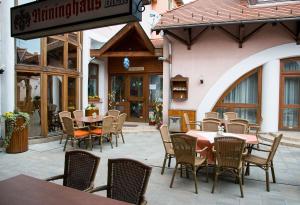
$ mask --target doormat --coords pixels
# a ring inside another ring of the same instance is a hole
[[[124,124],[124,127],[137,127],[139,125],[135,124]]]

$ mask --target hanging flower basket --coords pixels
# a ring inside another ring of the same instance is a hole
[[[19,112],[7,112],[2,115],[2,116],[5,120],[5,135],[3,141],[3,147],[6,148],[6,152],[9,153],[19,153],[24,152],[28,150],[28,126],[30,123],[30,117],[27,113]]]

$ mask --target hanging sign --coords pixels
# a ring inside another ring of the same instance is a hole
[[[22,39],[29,39],[77,31],[125,23],[137,21],[141,21],[143,8],[143,0],[42,0],[38,1],[11,8],[11,36]]]

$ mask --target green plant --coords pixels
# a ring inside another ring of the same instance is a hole
[[[86,110],[97,110],[100,108],[96,107],[96,105],[92,103],[93,104],[89,104],[85,109]]]
[[[110,92],[112,93],[108,93],[108,107],[109,111],[111,109],[113,109],[113,103],[115,102],[115,98],[116,92],[114,91]]]
[[[18,112],[14,111],[16,112],[6,112],[1,116],[4,118],[6,125],[6,134],[3,140],[3,145],[6,149],[7,146],[9,146],[12,135],[14,131],[19,132],[26,128],[30,123],[30,117],[28,113],[22,112]],[[24,123],[22,125],[18,126],[16,126],[17,118],[21,118],[20,117],[24,119]]]
[[[155,121],[156,125],[159,126],[162,124],[162,118],[163,112],[162,114],[163,106],[163,105],[161,101],[155,100],[153,104],[153,109]]]

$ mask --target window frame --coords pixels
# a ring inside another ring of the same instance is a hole
[[[89,84],[90,79],[92,79],[96,80],[96,96],[99,96],[99,64],[93,63],[89,63],[88,72],[88,86]],[[90,66],[95,66],[96,69],[97,67],[96,75],[90,75],[91,71],[90,73],[90,69],[93,68]],[[87,96],[90,98],[90,95]]]

